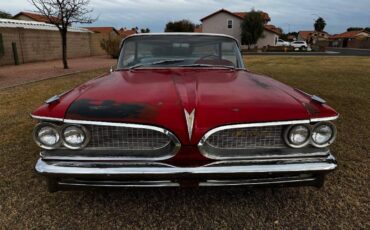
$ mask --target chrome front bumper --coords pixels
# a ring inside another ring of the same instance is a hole
[[[302,184],[322,186],[323,175],[335,169],[337,165],[335,158],[330,154],[325,157],[276,159],[250,160],[220,161],[203,166],[197,167],[177,167],[167,164],[152,162],[99,162],[77,161],[54,161],[39,159],[36,165],[36,171],[41,174],[47,176],[52,183],[52,189],[49,184],[49,189],[54,190],[62,189],[66,187],[78,187],[82,186],[93,187],[147,187],[182,186],[188,184],[202,186],[247,185],[289,185]]]

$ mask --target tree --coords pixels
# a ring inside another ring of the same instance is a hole
[[[285,34],[284,32],[280,37],[280,38],[286,41],[293,40],[288,38],[291,36],[295,38],[299,37],[298,36],[298,32],[290,32]]]
[[[120,49],[119,50],[121,39],[117,36],[109,36],[108,39],[102,39],[100,43],[101,48],[106,51],[106,53],[112,57],[113,58],[117,59],[119,55]]]
[[[324,29],[326,25],[326,24],[325,20],[321,17],[320,17],[315,21],[314,25],[315,31],[321,32],[325,30]]]
[[[0,10],[0,18],[11,19],[12,17],[12,15],[4,11]]]
[[[194,32],[195,26],[195,24],[188,20],[179,20],[181,21],[176,21],[172,22],[172,21],[167,23],[165,28],[165,32]]]
[[[264,24],[261,12],[256,11],[252,10],[252,11],[247,13],[243,20],[241,24],[241,40],[242,44],[247,44],[249,49],[251,45],[252,45],[257,43],[258,39],[262,37],[263,36],[264,28]]]
[[[150,33],[150,29],[148,28],[141,28],[140,32],[143,33]]]
[[[62,49],[63,65],[65,69],[68,69],[67,54],[67,37],[68,27],[73,23],[91,23],[96,20],[86,15],[92,12],[92,9],[88,9],[87,6],[90,1],[88,0],[28,0],[38,9],[39,13],[46,17],[50,23],[56,25],[60,33],[62,41]]]

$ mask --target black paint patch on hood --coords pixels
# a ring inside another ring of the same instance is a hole
[[[145,107],[143,104],[138,104],[118,103],[112,100],[97,101],[89,99],[80,99],[73,102],[69,108],[67,114],[73,116],[85,117],[94,118],[100,118],[104,119],[109,118],[113,119],[122,118],[138,118],[142,113]]]

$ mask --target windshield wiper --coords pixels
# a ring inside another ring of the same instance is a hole
[[[128,68],[130,70],[141,67],[144,65],[140,63],[139,63],[137,64],[136,64]]]
[[[181,62],[185,61],[185,59],[164,59],[166,60],[162,60],[154,62],[153,62],[146,64],[150,66],[152,65],[156,65],[168,63],[172,63]],[[130,70],[138,68],[144,66],[144,63],[139,63],[137,64],[136,64],[128,68]]]
[[[162,60],[150,63],[150,65],[155,65],[169,63],[173,63],[182,62],[186,60],[184,59],[164,59],[166,60]]]
[[[222,65],[218,65],[202,64],[191,64],[187,65],[180,65],[180,67],[216,67],[223,68],[232,69],[236,69],[236,68],[232,66]]]

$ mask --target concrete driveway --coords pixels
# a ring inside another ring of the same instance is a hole
[[[92,70],[102,68],[107,68],[107,73],[111,65],[116,65],[117,60],[111,58],[107,56],[95,56],[93,57],[79,58],[73,59],[69,59],[68,61],[70,69],[63,69],[61,60],[57,60],[42,62],[29,63],[18,65],[14,65],[0,66],[0,89],[8,88],[9,87],[26,83],[50,78],[78,72]]]

